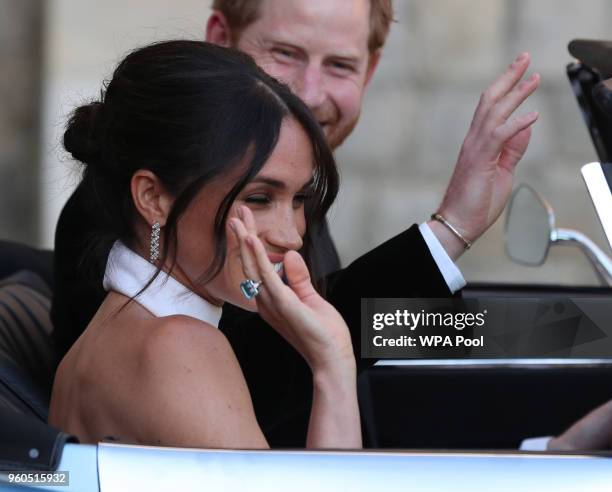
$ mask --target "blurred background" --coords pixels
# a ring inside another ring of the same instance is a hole
[[[330,214],[331,228],[344,264],[414,223],[423,221],[438,207],[481,91],[522,51],[531,52],[533,70],[542,74],[542,86],[524,110],[536,109],[541,113],[528,151],[517,172],[517,182],[527,182],[547,198],[557,212],[557,225],[581,230],[610,254],[609,249],[579,173],[580,166],[597,158],[564,71],[570,59],[566,46],[574,38],[611,39],[612,1],[602,0],[395,0],[396,18],[380,65],[367,94],[359,126],[337,154],[342,176],[341,196]],[[202,38],[210,7],[208,0],[0,0],[0,237],[52,249],[56,221],[62,207],[79,178],[79,169],[62,150],[61,137],[69,112],[76,106],[99,95],[102,80],[111,74],[115,63],[130,49],[155,40],[174,38]],[[502,219],[458,263],[468,281],[527,282],[593,285],[598,282],[585,258],[574,248],[553,248],[545,265],[536,269],[513,264],[504,253]]]

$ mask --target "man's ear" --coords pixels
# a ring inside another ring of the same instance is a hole
[[[207,22],[206,29],[206,41],[218,45],[225,47],[230,47],[232,43],[232,32],[226,17],[221,11],[213,10],[213,11]]]
[[[366,72],[366,76],[365,80],[364,87],[367,87],[371,80],[377,67],[380,60],[382,51],[381,49],[377,49],[377,50],[369,54],[368,64]]]
[[[157,221],[163,227],[165,225],[173,203],[173,198],[166,190],[162,183],[156,175],[148,170],[141,169],[135,172],[130,181],[130,187],[133,201],[136,209],[142,218],[151,226]]]

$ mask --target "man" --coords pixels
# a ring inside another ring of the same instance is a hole
[[[306,102],[322,126],[332,148],[336,148],[348,137],[358,120],[365,91],[377,67],[393,16],[391,0],[315,0],[307,1],[265,0],[214,0],[212,14],[207,23],[206,41],[239,49],[251,55],[267,72],[285,82]],[[529,63],[529,57],[524,53],[483,95],[439,212],[469,240],[475,240],[492,224],[502,211],[512,187],[512,171],[526,150],[530,134],[529,126],[538,118],[536,113],[510,118],[513,112],[538,86],[539,78],[537,74],[518,84]],[[440,222],[429,220],[428,225],[451,258],[455,260],[465,251],[465,244]]]
[[[454,262],[499,216],[511,191],[514,168],[526,150],[530,137],[530,128],[537,118],[537,112],[514,117],[513,113],[538,86],[539,77],[535,75],[521,82],[529,63],[529,55],[523,54],[484,92],[464,143],[449,186],[438,210],[439,218],[411,228],[362,257],[346,268],[329,276],[329,299],[343,315],[351,328],[356,354],[359,358],[360,297],[446,297],[466,284]],[[390,0],[215,0],[206,31],[206,39],[211,42],[240,49],[252,55],[265,70],[289,84],[309,106],[317,118],[331,146],[335,149],[348,137],[358,120],[364,93],[376,69],[393,15]],[[307,367],[298,354],[258,317],[229,307],[224,312],[221,327],[235,349],[249,386],[260,424],[271,445],[303,446],[311,388],[311,378]],[[104,296],[100,288],[104,265],[94,265],[89,268],[94,287],[84,282],[78,263],[87,245],[76,243],[74,233],[89,229],[96,211],[84,216],[87,199],[78,188],[62,212],[56,235],[56,288],[52,315],[60,343],[65,351],[88,323]],[[325,256],[327,273],[339,269],[339,260],[326,228],[318,233],[316,249]],[[95,244],[101,249],[111,245]],[[360,368],[369,364],[361,360]]]
[[[414,226],[381,248],[366,255],[331,280],[336,283],[329,296],[357,335],[352,338],[358,347],[359,297],[445,296],[460,289],[466,283],[453,262],[467,249],[463,238],[472,243],[499,217],[511,190],[513,169],[525,152],[530,136],[530,126],[538,116],[534,113],[510,118],[515,109],[538,87],[538,75],[519,83],[529,64],[528,55],[522,55],[484,93],[463,146],[449,187],[438,211],[460,234],[455,234],[440,221],[430,220],[419,227]],[[335,149],[348,137],[358,121],[364,94],[376,70],[393,16],[391,0],[213,0],[212,13],[205,28],[207,41],[241,50],[251,55],[265,71],[287,83],[305,101],[319,121],[331,146]],[[235,347],[239,338],[243,343],[240,359],[256,405],[266,415],[273,411],[267,403],[276,401],[273,393],[279,389],[263,390],[281,368],[292,367],[281,343],[271,344],[269,338],[261,335],[271,330],[251,330],[246,321],[233,327],[248,331],[236,336],[226,324],[223,328]],[[292,445],[286,425],[274,435],[273,424],[265,430],[281,444]],[[404,275],[393,276],[390,272],[411,272],[411,287],[397,285]],[[293,375],[292,386],[308,385],[305,371],[299,371],[300,377]],[[360,293],[347,294],[354,285],[360,285]]]

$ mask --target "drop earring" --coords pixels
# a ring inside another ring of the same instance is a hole
[[[150,242],[150,257],[149,262],[153,263],[158,259],[160,255],[159,248],[160,232],[161,228],[159,222],[155,222],[152,226]]]

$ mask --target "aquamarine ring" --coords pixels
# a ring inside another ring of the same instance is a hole
[[[241,282],[240,287],[241,291],[247,300],[251,300],[259,294],[259,288],[263,282],[250,279],[247,279]]]

